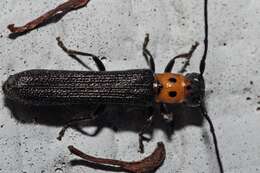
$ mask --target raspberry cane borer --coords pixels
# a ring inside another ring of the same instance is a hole
[[[61,40],[57,38],[58,44],[67,54],[75,58],[79,55],[91,56],[98,67],[99,71],[71,71],[49,70],[30,70],[21,72],[10,76],[3,86],[3,90],[7,98],[24,104],[35,105],[64,105],[87,104],[96,104],[98,105],[93,116],[89,121],[94,121],[103,110],[106,105],[112,104],[121,105],[119,104],[138,106],[143,105],[148,108],[149,115],[146,124],[140,133],[140,151],[143,152],[143,134],[151,125],[153,117],[153,108],[155,104],[160,104],[161,114],[165,119],[172,120],[171,112],[168,111],[166,104],[171,104],[186,103],[192,106],[198,106],[203,98],[204,94],[204,83],[201,79],[200,74],[196,73],[191,73],[186,75],[171,73],[173,67],[176,59],[181,58],[189,59],[198,45],[197,42],[188,53],[179,55],[170,60],[163,73],[156,74],[154,60],[147,47],[149,40],[149,36],[147,33],[143,45],[143,54],[150,68],[148,69],[138,69],[122,71],[105,71],[105,67],[101,60],[96,56],[91,54],[67,49]],[[67,127],[76,125],[79,120],[76,120],[69,123],[60,133],[59,140],[63,135]]]
[[[192,47],[189,53],[179,55],[170,60],[163,73],[155,74],[155,66],[153,58],[147,47],[149,40],[149,35],[146,35],[143,47],[143,54],[150,68],[148,69],[141,69],[121,71],[105,71],[105,67],[101,60],[96,56],[92,54],[71,50],[66,48],[59,38],[57,39],[60,47],[72,57],[85,66],[85,65],[76,55],[91,56],[99,69],[99,72],[75,71],[43,70],[30,70],[15,74],[9,77],[3,86],[3,90],[6,97],[11,100],[25,104],[34,105],[70,105],[92,103],[98,105],[91,118],[83,118],[83,120],[91,121],[95,121],[99,113],[103,111],[105,106],[109,104],[140,105],[144,105],[148,108],[149,116],[147,123],[139,134],[140,150],[143,151],[143,134],[151,125],[153,118],[153,105],[160,104],[161,114],[167,121],[172,119],[171,112],[168,111],[166,104],[174,104],[185,103],[189,106],[195,106],[200,108],[201,112],[209,123],[215,146],[220,172],[224,172],[218,149],[216,136],[214,132],[214,128],[205,108],[203,101],[205,86],[203,76],[208,46],[208,27],[207,0],[205,0],[204,12],[205,20],[205,48],[203,57],[200,66],[200,73],[181,74],[171,73],[173,67],[176,59],[181,58],[189,59],[198,45],[197,43]],[[71,126],[76,126],[79,120],[69,122],[60,133],[59,140],[62,137],[66,129]]]
[[[86,65],[76,55],[91,56],[100,71],[72,71],[50,70],[39,70],[39,69],[24,71],[10,76],[4,84],[3,89],[6,98],[23,104],[40,106],[53,105],[66,105],[89,104],[89,103],[98,105],[91,117],[73,120],[68,123],[61,131],[58,139],[61,139],[65,131],[68,127],[72,127],[78,125],[79,121],[95,121],[99,114],[104,110],[105,106],[110,104],[121,105],[146,106],[149,113],[149,118],[139,134],[139,140],[140,152],[143,152],[143,142],[146,138],[143,135],[147,129],[151,126],[153,119],[153,111],[154,105],[159,104],[161,115],[168,121],[172,120],[172,114],[168,111],[167,104],[184,104],[194,107],[200,107],[202,113],[210,123],[214,138],[220,169],[222,170],[222,164],[219,156],[216,139],[212,123],[207,115],[206,111],[203,104],[203,100],[205,89],[204,80],[202,74],[205,67],[205,54],[203,57],[200,67],[202,73],[189,73],[185,75],[178,73],[171,73],[176,59],[181,58],[190,59],[198,44],[193,45],[188,53],[178,55],[171,59],[167,65],[163,73],[155,74],[155,65],[153,57],[147,48],[149,40],[149,36],[147,33],[143,45],[143,54],[149,66],[149,69],[138,69],[122,71],[105,71],[105,67],[101,60],[96,56],[92,54],[73,50],[66,48],[60,38],[57,38],[58,44],[67,54],[77,60],[83,65]]]
[[[94,121],[103,110],[105,106],[109,104],[123,105],[142,105],[147,107],[149,113],[149,117],[146,124],[139,134],[140,151],[143,152],[143,134],[151,125],[153,118],[153,107],[156,103],[160,105],[161,114],[167,121],[172,119],[171,112],[168,111],[166,104],[174,104],[185,103],[189,106],[195,106],[200,108],[203,115],[209,123],[212,134],[219,167],[221,173],[224,172],[218,149],[217,141],[213,125],[206,111],[203,100],[205,89],[203,75],[205,68],[205,62],[207,54],[208,44],[208,27],[207,0],[205,0],[204,12],[205,20],[205,50],[200,65],[200,73],[181,74],[171,73],[173,67],[176,59],[181,58],[185,58],[189,60],[199,43],[195,44],[188,53],[179,55],[170,60],[163,73],[155,74],[155,66],[153,58],[147,47],[149,40],[149,35],[146,35],[143,47],[143,54],[150,68],[148,69],[141,69],[121,71],[105,71],[105,67],[101,60],[96,56],[92,54],[71,50],[66,48],[59,38],[57,38],[58,44],[67,54],[75,59],[83,65],[86,66],[76,55],[91,56],[100,71],[70,71],[48,70],[31,70],[18,73],[10,76],[3,86],[3,90],[6,97],[11,100],[25,104],[34,105],[70,105],[90,103],[98,105],[91,118],[84,118],[81,120],[90,121]],[[59,140],[64,134],[66,128],[77,125],[80,120],[70,121],[60,132]]]

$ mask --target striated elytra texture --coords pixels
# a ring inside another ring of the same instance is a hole
[[[139,70],[117,71],[102,72],[92,71],[71,71],[49,70],[34,70],[24,71],[10,76],[6,82],[4,83],[3,90],[7,98],[24,104],[41,105],[56,105],[79,104],[95,103],[108,104],[121,104],[144,105],[152,104],[154,100],[153,84],[154,80],[153,74],[150,70],[144,69],[137,69]]]

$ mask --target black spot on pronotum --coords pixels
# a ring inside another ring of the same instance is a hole
[[[176,83],[178,81],[174,78],[169,78],[169,81],[173,83]]]
[[[175,91],[170,91],[169,94],[170,97],[175,97],[177,94],[177,92]]]

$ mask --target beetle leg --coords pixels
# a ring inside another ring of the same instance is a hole
[[[172,71],[173,65],[174,67],[175,61],[176,59],[183,58],[187,59],[186,63],[183,66],[180,72],[185,72],[186,67],[189,65],[189,61],[193,53],[199,44],[198,42],[195,42],[194,46],[193,44],[189,52],[188,53],[184,53],[176,56],[169,61],[164,71],[165,72],[167,73],[168,71],[168,73]]]
[[[95,121],[96,119],[97,118],[92,119],[92,118],[81,117],[83,118],[74,119],[66,123],[66,125],[61,129],[57,138],[57,139],[61,141],[64,135],[66,130],[71,127],[76,127],[74,128],[78,129],[78,125],[79,121],[81,124],[84,120],[85,123],[91,123]]]
[[[98,56],[95,55],[90,53],[83,52],[70,49],[67,48],[61,40],[60,37],[57,37],[56,39],[58,43],[58,46],[62,48],[63,52],[64,51],[71,57],[77,61],[86,68],[89,69],[90,69],[85,63],[76,56],[77,55],[87,56],[92,57],[92,58],[96,64],[97,67],[99,71],[105,71],[105,67],[103,63],[98,57]]]
[[[145,124],[139,133],[139,151],[140,153],[144,153],[144,146],[143,141],[150,141],[150,139],[144,136],[144,134],[152,125],[154,117],[153,111],[154,111],[152,107],[150,107],[148,111],[150,113],[148,114],[149,116],[146,120]]]
[[[84,117],[76,119],[71,120],[65,124],[65,125],[61,130],[59,133],[59,136],[57,138],[58,140],[62,140],[63,135],[64,137],[65,132],[68,128],[72,127],[76,129],[82,133],[87,134],[85,135],[93,136],[98,133],[101,129],[100,125],[94,133],[95,134],[90,134],[90,135],[83,131],[79,126],[81,124],[88,124],[92,123],[97,122],[99,115],[104,111],[105,107],[105,105],[98,105],[95,110],[90,116],[91,117]]]
[[[165,103],[161,103],[160,106],[160,113],[163,117],[163,119],[167,121],[168,122],[174,121],[173,120],[173,116],[172,112],[169,111],[166,104]]]
[[[152,55],[148,49],[147,50],[147,46],[149,41],[149,34],[146,34],[143,45],[143,56],[144,56],[147,63],[152,71],[155,72],[155,66],[154,59]]]
[[[174,114],[170,111],[168,109],[166,104],[162,103],[160,105],[160,113],[165,121],[166,127],[165,125],[168,137],[170,137],[170,136],[173,132],[175,127],[175,123],[174,118],[175,118]]]

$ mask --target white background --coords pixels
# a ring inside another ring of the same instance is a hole
[[[154,56],[157,68],[157,72],[161,72],[171,57],[189,50],[191,45],[197,40],[200,44],[192,59],[188,71],[198,71],[199,61],[203,52],[204,27],[203,14],[203,1],[180,0],[92,0],[86,7],[69,13],[60,21],[40,28],[18,38],[14,40],[8,38],[9,32],[5,27],[11,23],[21,25],[64,2],[60,0],[53,1],[49,0],[36,1],[30,0],[19,1],[11,0],[1,0],[0,5],[0,54],[1,64],[0,71],[1,83],[5,82],[9,75],[28,69],[50,69],[85,70],[82,66],[68,57],[56,44],[55,37],[60,36],[69,47],[107,57],[107,60],[103,60],[108,70],[121,70],[147,67],[142,55],[141,49],[145,33],[150,33],[151,42],[149,48]],[[249,173],[260,172],[260,111],[256,111],[260,104],[260,80],[259,76],[260,58],[260,0],[229,0],[227,1],[209,1],[209,50],[205,74],[206,86],[206,101],[208,110],[215,126],[222,160],[226,173]],[[72,144],[92,155],[125,160],[137,160],[152,152],[158,141],[163,141],[166,145],[167,157],[163,165],[157,172],[164,173],[170,173],[174,172],[183,173],[193,172],[200,173],[215,173],[219,172],[208,125],[205,121],[201,126],[188,125],[175,131],[171,140],[167,140],[165,133],[160,129],[155,129],[153,140],[149,144],[145,143],[146,151],[145,155],[138,154],[138,137],[136,131],[123,131],[115,132],[106,127],[97,137],[89,137],[70,129],[66,134],[62,142],[55,140],[60,127],[48,126],[42,124],[26,123],[21,123],[14,118],[11,111],[5,106],[2,91],[0,91],[0,173],[28,173],[35,172],[40,173],[105,172],[82,166],[70,166],[70,160],[77,158],[70,154],[65,146]],[[84,61],[94,68],[93,62],[85,57]]]

